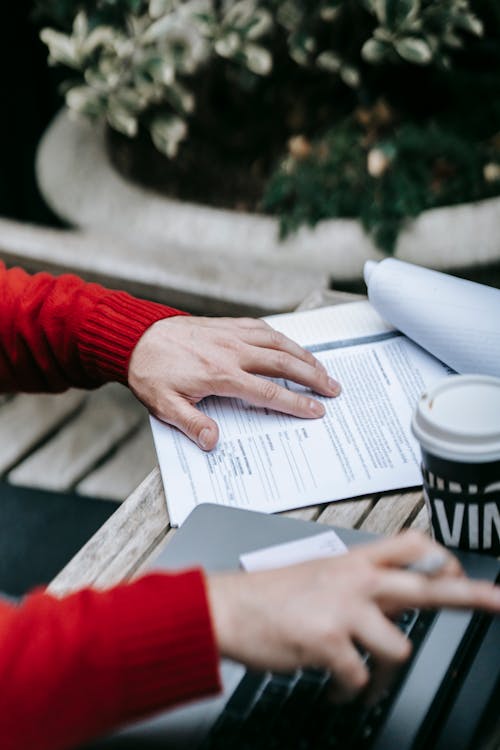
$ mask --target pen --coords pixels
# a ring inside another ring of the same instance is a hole
[[[406,570],[429,577],[437,575],[444,567],[447,561],[447,555],[438,551],[429,554],[412,563],[405,566]]]

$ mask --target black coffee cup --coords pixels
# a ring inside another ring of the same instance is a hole
[[[454,375],[439,382],[420,398],[413,417],[412,430],[421,447],[424,494],[435,539],[448,547],[500,556],[500,378],[475,375]]]

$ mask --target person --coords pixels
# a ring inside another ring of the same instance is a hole
[[[423,536],[412,532],[359,548],[339,558],[305,563],[275,572],[207,576],[197,569],[174,574],[154,573],[105,591],[85,589],[59,599],[44,590],[32,592],[18,606],[0,601],[0,740],[3,750],[61,750],[74,747],[124,723],[166,707],[220,690],[219,657],[224,654],[256,668],[291,670],[301,666],[321,666],[331,671],[338,699],[346,699],[362,690],[370,680],[356,645],[369,649],[381,675],[408,656],[410,646],[389,619],[395,611],[411,606],[477,607],[500,613],[500,590],[490,584],[465,579],[455,558]],[[127,384],[151,411],[180,429],[206,451],[217,442],[218,426],[194,407],[207,394],[235,396],[301,417],[321,417],[324,406],[306,392],[294,393],[260,376],[283,376],[325,396],[336,396],[340,388],[313,356],[260,321],[198,318],[66,275],[56,278],[44,273],[30,276],[21,270],[0,268],[0,386],[3,391],[60,391],[70,386],[94,388],[111,379]],[[436,550],[444,557],[441,572],[432,579],[404,568]]]

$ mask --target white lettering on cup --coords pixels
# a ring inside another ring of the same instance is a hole
[[[489,503],[485,503],[484,507],[483,530],[483,547],[487,549],[492,547],[492,524],[495,524],[497,534],[500,538],[500,513],[497,505],[494,501]]]
[[[448,546],[456,547],[459,545],[465,508],[464,503],[456,503],[454,508],[452,529],[450,530],[444,507],[443,501],[439,499],[434,499],[434,505],[439,523],[444,544]]]
[[[474,504],[468,504],[468,516],[469,538],[469,547],[472,549],[479,549],[479,510],[478,505]]]

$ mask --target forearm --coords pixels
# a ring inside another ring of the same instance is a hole
[[[60,391],[70,386],[95,387],[112,379],[126,383],[129,361],[132,351],[145,330],[157,320],[181,313],[173,308],[140,300],[122,292],[111,291],[97,284],[88,284],[72,274],[55,277],[43,272],[32,276],[18,268],[7,270],[0,263],[0,391]]]
[[[152,575],[126,586],[120,586],[106,592],[86,590],[60,600],[45,594],[31,595],[19,609],[4,605],[0,608],[0,736],[3,750],[61,750],[72,747],[106,732],[123,723],[176,703],[216,691],[219,687],[218,661],[202,573],[192,571],[177,575]]]

